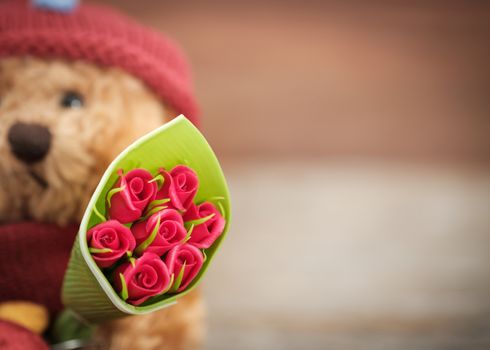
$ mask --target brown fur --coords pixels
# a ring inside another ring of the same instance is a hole
[[[27,57],[0,59],[0,222],[30,219],[61,224],[79,221],[86,205],[97,183],[108,164],[123,148],[140,136],[157,127],[175,115],[139,80],[120,70],[112,68],[101,68],[88,63],[53,60],[48,61]],[[177,305],[149,315],[133,317],[117,321],[103,327],[98,334],[98,339],[108,349],[194,349],[201,343],[203,308],[201,298],[198,292],[181,299]],[[38,164],[28,167],[12,156],[6,137],[9,126],[18,121],[38,123],[47,126],[53,135],[53,143],[47,158]],[[59,101],[66,90],[75,90],[85,97],[85,107],[78,109],[61,108]],[[33,171],[47,181],[48,187],[44,189],[28,174]]]
[[[199,293],[191,293],[183,298],[175,305],[158,312],[141,316],[129,317],[115,321],[105,326],[100,327],[96,339],[96,343],[100,348],[112,350],[125,349],[164,350],[174,350],[195,349],[199,348],[202,341],[204,330],[202,326],[204,313],[204,307],[201,297]],[[106,341],[109,340],[110,344]]]

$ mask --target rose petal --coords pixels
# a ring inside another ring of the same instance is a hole
[[[122,274],[126,283],[128,295],[127,302],[133,305],[139,305],[151,297],[161,293],[169,287],[170,279],[170,275],[167,267],[157,254],[146,252],[139,258],[134,261],[134,266],[130,263],[125,263],[118,267],[114,272],[114,283],[116,291],[120,293],[122,289],[122,285],[118,275]]]
[[[194,227],[188,243],[192,244],[201,249],[206,249],[210,247],[223,232],[226,223],[219,210],[210,202],[204,202],[198,206],[194,205],[191,205],[183,217],[186,222],[201,219],[213,214],[215,215],[205,222]]]
[[[136,243],[131,231],[126,227],[117,221],[113,220],[109,220],[93,227],[86,233],[88,248],[105,249],[110,249],[111,251],[100,253],[93,253],[92,257],[99,267],[104,268],[110,267],[129,251],[131,252],[134,250]]]
[[[157,190],[157,184],[151,181],[153,178],[151,174],[147,170],[138,168],[133,170],[124,175],[121,171],[120,177],[114,188],[121,188],[122,190],[114,194],[110,199],[110,204],[108,210],[109,216],[111,219],[115,219],[123,223],[129,223],[135,221],[141,216],[143,211],[146,207],[155,197]]]
[[[199,272],[203,264],[204,260],[202,252],[195,246],[188,244],[184,244],[172,248],[166,255],[165,262],[169,270],[169,273],[174,275],[175,279],[178,276],[185,264],[184,272],[182,280],[179,286],[174,286],[176,292],[180,292],[186,289],[188,285],[192,282]]]
[[[197,192],[199,184],[198,178],[195,172],[190,168],[184,165],[178,165],[169,172],[161,169],[161,173],[165,180],[161,190],[157,193],[157,199],[170,198],[170,206],[181,211],[185,211],[192,203]]]
[[[174,209],[164,209],[154,214],[149,218],[147,220],[135,223],[132,227],[131,230],[134,236],[138,247],[147,240],[155,228],[160,219],[160,227],[154,239],[145,251],[152,252],[160,256],[164,254],[169,250],[175,246],[182,243],[188,233],[184,228],[182,216]]]

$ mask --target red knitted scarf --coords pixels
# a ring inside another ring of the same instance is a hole
[[[61,310],[62,306],[60,295],[64,275],[78,226],[73,224],[65,227],[61,227],[51,224],[45,224],[33,222],[22,222],[0,225],[0,235],[1,239],[0,250],[0,301],[19,300],[29,300],[46,306],[52,315]]]

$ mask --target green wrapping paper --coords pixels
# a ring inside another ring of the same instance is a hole
[[[198,285],[226,234],[230,223],[230,204],[228,188],[222,171],[216,156],[202,134],[182,115],[138,140],[121,153],[108,167],[94,193],[83,216],[79,232],[73,247],[63,285],[62,297],[64,305],[76,313],[81,318],[94,324],[128,315],[144,314],[167,307],[175,303],[178,298],[186,294]],[[200,183],[196,199],[197,203],[207,200],[216,203],[221,209],[226,222],[224,231],[211,247],[205,250],[206,259],[199,273],[186,290],[178,294],[162,295],[153,298],[139,306],[133,306],[123,301],[115,291],[103,273],[94,261],[87,247],[86,233],[88,229],[101,221],[96,212],[106,216],[106,195],[117,180],[117,170],[122,169],[126,172],[135,168],[145,168],[154,174],[161,166],[170,169],[179,164],[186,164],[197,173]]]

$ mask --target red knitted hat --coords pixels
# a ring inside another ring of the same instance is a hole
[[[185,57],[177,45],[168,38],[157,32],[143,26],[111,8],[98,5],[82,4],[68,12],[56,11],[33,6],[30,1],[19,0],[0,2],[0,57],[29,55],[44,58],[62,58],[70,60],[84,60],[103,66],[117,66],[145,82],[163,101],[191,120],[194,124],[198,124],[198,108],[194,98],[188,66]]]

